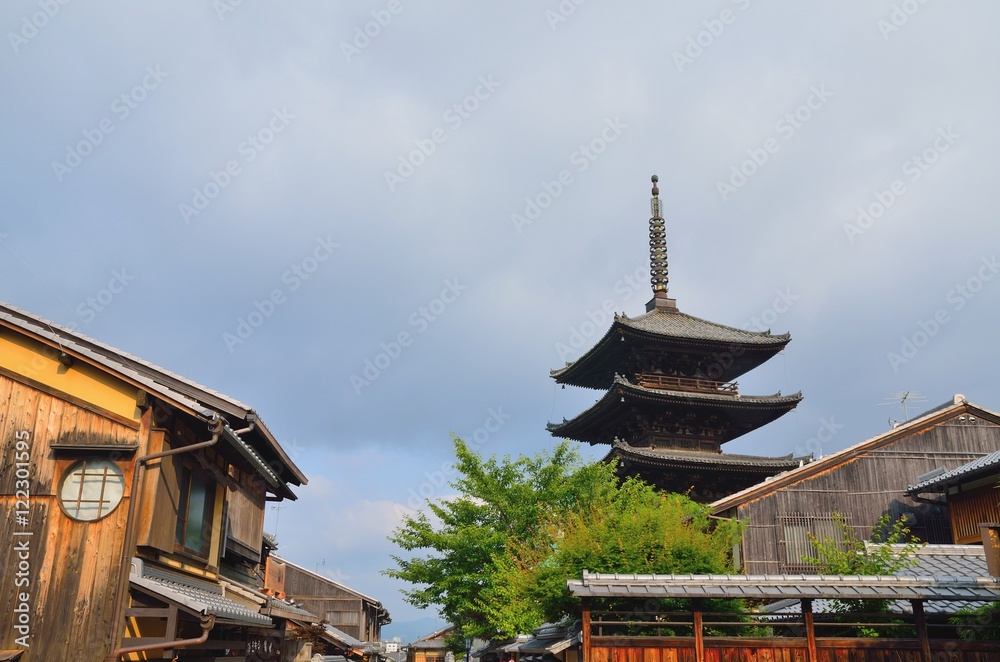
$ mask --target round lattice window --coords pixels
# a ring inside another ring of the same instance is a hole
[[[84,459],[71,466],[63,478],[59,493],[59,501],[62,508],[69,517],[83,521],[95,521],[107,516],[117,507],[123,497],[124,487],[124,476],[115,463],[103,458]]]

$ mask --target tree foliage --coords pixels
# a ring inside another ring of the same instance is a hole
[[[864,539],[858,537],[843,515],[834,512],[833,517],[840,533],[841,540],[826,538],[819,539],[809,532],[809,538],[816,551],[816,557],[802,556],[803,562],[815,564],[821,574],[848,575],[891,575],[902,569],[916,565],[915,552],[925,544],[912,536],[903,516],[893,523],[888,514],[882,516],[873,528],[871,545],[867,545]],[[883,613],[888,611],[891,602],[886,600],[832,600],[833,611],[844,614]],[[867,637],[876,637],[880,634],[876,628],[857,628],[855,633]],[[904,544],[898,551],[890,546]]]
[[[664,495],[636,479],[619,483],[613,464],[585,464],[569,442],[559,443],[554,450],[531,457],[484,459],[455,438],[458,498],[427,503],[431,515],[422,512],[405,520],[390,539],[414,557],[394,556],[397,567],[385,572],[415,585],[404,593],[409,603],[422,608],[434,606],[457,628],[457,637],[507,635],[528,632],[542,623],[577,613],[580,608],[566,590],[566,580],[580,578],[584,569],[594,572],[730,572],[729,555],[741,532],[736,522],[711,519],[708,509],[681,495]]]
[[[507,635],[524,632],[544,621],[557,621],[564,616],[580,612],[579,602],[566,591],[566,580],[580,578],[584,569],[594,572],[663,573],[718,573],[731,571],[730,554],[740,535],[740,526],[732,520],[718,520],[718,526],[713,527],[708,509],[679,494],[664,494],[637,480],[629,479],[594,502],[580,505],[555,517],[535,539],[510,545],[505,555],[495,558],[495,577],[482,608],[497,629]]]

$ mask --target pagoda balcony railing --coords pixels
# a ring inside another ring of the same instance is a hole
[[[641,373],[637,377],[638,385],[646,388],[689,391],[738,396],[738,382],[722,382],[713,380],[666,375]]]

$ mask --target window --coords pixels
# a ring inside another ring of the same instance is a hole
[[[82,460],[71,466],[63,478],[59,493],[59,503],[66,514],[71,518],[82,521],[96,521],[110,514],[118,505],[123,497],[124,487],[124,477],[117,465],[109,460],[93,458]]]
[[[781,572],[788,573],[811,572],[816,571],[813,565],[802,561],[803,556],[813,557],[816,551],[809,537],[810,532],[818,540],[829,539],[841,544],[842,540],[842,531],[832,516],[785,516],[779,518],[780,544],[783,551]]]
[[[183,466],[180,478],[180,499],[175,536],[176,547],[202,558],[207,558],[211,547],[212,520],[214,516],[215,494],[215,485],[205,475]]]

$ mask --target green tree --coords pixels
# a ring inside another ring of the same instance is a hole
[[[637,480],[629,479],[597,500],[561,513],[534,539],[509,546],[506,554],[495,558],[496,575],[481,607],[498,630],[507,635],[528,631],[542,622],[553,621],[579,613],[580,604],[566,589],[567,579],[579,579],[584,569],[594,572],[663,573],[724,573],[732,571],[731,552],[741,535],[741,526],[733,520],[711,520],[709,509],[680,494],[664,494]],[[719,603],[710,608],[722,611],[734,606]],[[676,609],[684,607],[674,600],[669,607]]]
[[[858,537],[843,515],[834,512],[833,517],[840,533],[841,540],[826,538],[819,539],[810,532],[808,536],[816,551],[815,557],[802,556],[802,562],[814,564],[821,574],[848,575],[891,575],[902,569],[916,565],[915,552],[926,544],[913,537],[903,516],[893,523],[888,514],[882,516],[873,528],[871,545],[867,545],[864,539]],[[833,610],[846,615],[868,613],[888,613],[890,600],[832,600]],[[864,637],[879,637],[879,629],[861,627],[852,629],[854,633]],[[904,544],[898,551],[890,546]]]
[[[452,484],[458,493],[457,498],[428,501],[428,510],[406,518],[389,539],[413,556],[393,556],[396,567],[383,572],[415,586],[403,592],[407,602],[420,608],[437,607],[443,617],[456,626],[455,640],[477,636],[490,636],[498,632],[482,609],[484,594],[492,588],[495,572],[493,559],[502,556],[509,546],[534,539],[554,517],[580,503],[590,503],[615,485],[614,466],[602,464],[586,465],[569,442],[561,442],[550,452],[543,452],[533,457],[483,457],[468,448],[462,440],[454,438],[457,478]]]
[[[563,441],[552,452],[530,457],[485,460],[455,439],[458,499],[428,503],[431,516],[421,513],[406,519],[390,539],[409,552],[428,552],[426,556],[394,557],[397,567],[385,573],[417,585],[404,593],[408,601],[418,607],[438,606],[443,616],[458,627],[457,637],[513,635],[579,612],[579,604],[567,593],[566,580],[580,578],[584,569],[596,572],[718,573],[731,571],[729,556],[740,535],[740,526],[734,521],[711,519],[709,510],[682,495],[664,495],[636,479],[619,483],[613,464],[584,464],[575,449]]]

